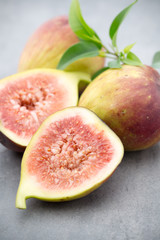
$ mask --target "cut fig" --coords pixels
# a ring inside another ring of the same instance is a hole
[[[66,72],[57,70],[43,69],[37,69],[24,72],[13,75],[0,81],[0,140],[2,144],[11,149],[17,151],[23,151],[28,144],[32,136],[36,131],[40,125],[47,117],[55,112],[71,106],[76,106],[78,101],[78,87],[84,88],[89,82],[89,75],[84,73],[77,72],[71,73]]]
[[[102,183],[106,181],[120,163],[124,152],[123,146],[120,140],[114,132],[91,111],[81,107],[71,107],[55,113],[46,119],[32,138],[24,153],[21,168],[21,178],[16,199],[16,208],[26,209],[26,199],[31,198],[36,198],[47,201],[67,201],[82,197],[99,187]]]

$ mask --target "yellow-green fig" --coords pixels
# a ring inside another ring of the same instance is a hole
[[[66,50],[71,46],[79,42],[79,40],[75,34],[70,27],[68,21],[68,17],[64,16],[61,16],[56,18],[52,19],[44,24],[38,28],[28,41],[22,53],[19,63],[19,71],[22,71],[30,69],[39,68],[56,68],[58,64],[60,59]],[[92,75],[97,71],[104,66],[104,58],[100,57],[89,57],[91,58],[86,58],[78,60],[67,67],[66,70],[73,71],[82,71],[88,73]]]
[[[139,67],[135,66],[124,65],[119,69],[109,69],[98,76],[85,90],[80,98],[79,105],[88,108],[97,114],[120,138],[123,143],[126,150],[139,150],[147,148],[158,142],[160,139],[160,75],[156,70],[148,66],[143,66]]]

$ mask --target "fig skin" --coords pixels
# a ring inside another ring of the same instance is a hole
[[[126,65],[123,65],[121,69],[111,69],[104,72],[97,77],[86,89],[81,96],[79,103],[79,106],[86,107],[94,112],[119,136],[124,146],[126,151],[140,150],[145,149],[157,143],[160,139],[160,75],[156,70],[148,66],[139,67]]]
[[[44,24],[38,28],[28,41],[22,53],[19,63],[19,67],[18,69],[20,72],[25,70],[37,68],[56,68],[61,57],[66,50],[71,46],[79,42],[79,40],[72,30],[69,25],[67,16],[61,16],[56,18],[52,19]],[[93,57],[91,58],[87,58],[81,59],[68,66],[65,70],[70,71],[82,71],[88,73],[92,76],[93,74],[104,66],[104,58],[100,57]]]
[[[0,133],[0,143],[7,148],[13,151],[18,152],[24,152],[25,148],[25,147],[15,143],[16,142],[14,142],[1,132]]]

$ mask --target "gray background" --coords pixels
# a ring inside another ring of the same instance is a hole
[[[125,153],[125,157],[116,171],[108,181],[101,187],[86,197],[75,201],[62,203],[50,203],[44,202],[34,199],[27,200],[27,210],[23,211],[15,208],[15,199],[20,177],[21,154],[15,153],[1,146],[0,147],[0,240],[23,239],[23,240],[38,239],[53,239],[57,240],[61,239],[70,240],[76,239],[99,240],[107,239],[120,240],[160,240],[160,234],[160,142],[149,149],[144,151]],[[67,14],[70,4],[70,0],[48,0],[42,1],[24,0],[0,0],[0,79],[16,72],[19,59],[22,50],[27,40],[30,36],[42,23],[51,18],[60,15]],[[154,53],[160,49],[160,0],[140,0],[133,8],[125,21],[121,27],[118,36],[118,40],[120,49],[133,42],[137,43],[133,50],[141,59],[146,64],[150,64]],[[88,23],[95,29],[102,39],[105,44],[109,43],[108,30],[109,26],[115,15],[132,1],[126,0],[80,0],[83,15]]]

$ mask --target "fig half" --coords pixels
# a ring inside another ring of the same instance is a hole
[[[71,73],[58,70],[42,69],[38,69],[36,70],[32,70],[21,73],[16,74],[1,80],[0,85],[0,140],[2,144],[11,149],[17,151],[23,151],[28,144],[32,136],[36,131],[39,127],[42,122],[50,115],[59,110],[72,106],[76,106],[78,101],[79,92],[78,91],[78,87],[83,88],[89,83],[89,75],[84,73],[78,72]]]
[[[83,197],[97,188],[110,177],[121,161],[124,151],[122,143],[115,133],[92,112],[91,111],[81,107],[71,107],[57,112],[46,119],[32,138],[24,153],[21,168],[21,178],[16,199],[16,208],[26,209],[26,199],[31,198],[36,198],[47,201],[65,201]]]

